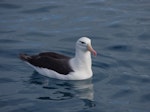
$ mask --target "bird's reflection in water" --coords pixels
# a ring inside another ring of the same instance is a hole
[[[49,78],[46,77],[39,74],[35,72],[34,72],[31,77],[30,79],[30,83],[38,85],[41,85],[43,89],[47,89],[48,90],[46,96],[41,96],[37,99],[44,100],[52,100],[56,101],[65,100],[76,98],[82,100],[84,102],[84,106],[90,108],[95,106],[94,98],[93,85],[92,81],[91,79],[87,80],[79,81],[65,81]]]

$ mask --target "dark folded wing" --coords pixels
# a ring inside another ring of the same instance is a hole
[[[40,53],[39,56],[43,56],[50,57],[58,59],[70,59],[70,57],[60,54],[52,52],[42,52],[44,53]]]
[[[31,56],[30,56],[22,54],[20,56],[21,59],[28,62],[33,65],[37,67],[46,68],[57,72],[61,74],[67,75],[69,73],[73,71],[70,65],[69,66],[69,62],[70,58],[69,57],[65,57],[61,59],[61,58],[59,59],[60,54],[55,55],[57,54],[48,53],[50,54],[46,53],[47,54],[43,53],[40,53],[42,54]],[[62,54],[61,56],[63,56]]]

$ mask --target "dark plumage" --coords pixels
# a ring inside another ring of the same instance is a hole
[[[34,55],[30,56],[26,54],[20,54],[20,59],[29,63],[34,66],[42,68],[46,68],[52,70],[53,70],[61,74],[67,75],[68,73],[73,72],[73,71],[69,64],[70,57],[62,55],[63,54],[60,54],[52,52],[43,52],[45,53],[41,53],[37,55]]]

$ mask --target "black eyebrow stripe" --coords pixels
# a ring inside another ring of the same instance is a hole
[[[80,42],[84,44],[86,43],[82,41],[81,41]]]

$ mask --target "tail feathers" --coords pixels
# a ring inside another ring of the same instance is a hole
[[[21,60],[25,61],[29,61],[31,58],[31,56],[29,56],[26,54],[20,54],[19,56]]]

